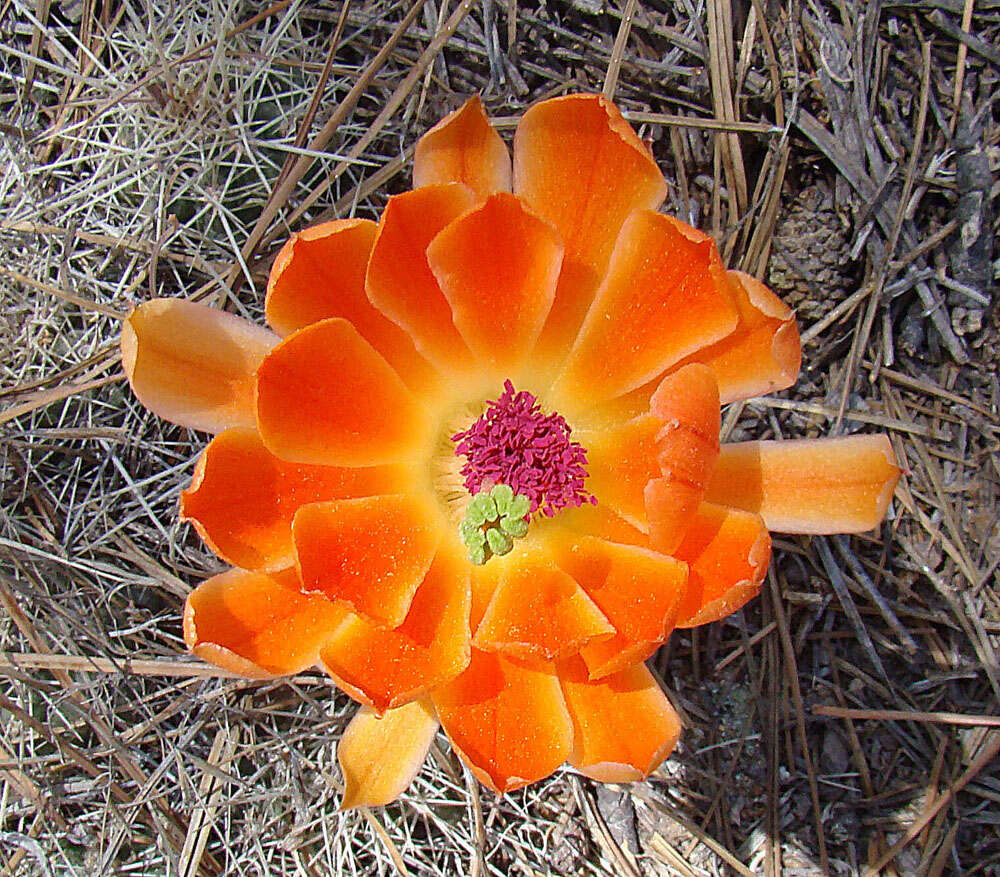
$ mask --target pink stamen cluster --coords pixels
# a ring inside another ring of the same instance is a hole
[[[503,393],[497,400],[489,402],[486,411],[467,429],[450,437],[457,443],[455,454],[467,459],[461,470],[467,490],[474,495],[497,484],[506,484],[517,494],[523,494],[530,500],[532,513],[539,509],[545,516],[553,516],[558,510],[598,501],[585,488],[587,452],[579,443],[570,440],[571,428],[559,413],[543,414],[534,395],[525,391],[515,392],[512,382],[506,379]]]

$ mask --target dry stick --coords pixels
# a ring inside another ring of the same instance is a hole
[[[125,380],[125,374],[117,374],[103,378],[82,381],[64,385],[35,393],[31,398],[22,403],[18,403],[0,411],[0,424],[4,423],[40,408],[77,394]],[[119,359],[121,355],[100,365],[95,371],[102,371]]]
[[[983,716],[946,712],[936,712],[851,708],[841,707],[833,705],[818,704],[813,707],[814,714],[836,718],[845,718],[866,720],[911,721],[972,727],[991,727],[1000,728],[1000,716]]]
[[[345,0],[331,39],[326,59],[309,105],[301,121],[294,143],[294,148],[298,149],[304,146],[308,137],[308,133],[318,111],[323,92],[332,70],[333,63],[346,21],[351,4],[350,0]],[[286,157],[276,183],[280,184],[290,171],[295,161],[295,152],[290,152]]]
[[[420,78],[427,65],[431,64],[474,5],[474,0],[463,0],[417,61],[413,65],[409,73],[392,94],[380,113],[348,153],[346,158],[337,165],[329,176],[318,185],[288,217],[289,225],[296,223],[315,202],[348,168],[351,162],[358,158],[371,143],[410,93]],[[276,234],[272,233],[263,239],[270,242]]]
[[[962,92],[963,88],[968,48],[964,42],[959,41],[957,53],[955,84],[953,94],[953,114],[950,129],[953,136],[955,133],[960,113]],[[971,28],[974,0],[965,0],[961,28],[963,32],[969,33]]]
[[[622,17],[613,47],[610,60],[606,74],[602,93],[607,100],[613,100],[624,54],[638,0],[628,0]]]
[[[45,28],[48,20],[50,5],[50,0],[36,0],[36,21],[33,31],[29,52],[30,57],[27,65],[22,93],[22,100],[28,101],[33,83],[38,57],[41,51]]]
[[[340,126],[352,112],[378,72],[388,60],[396,46],[413,22],[423,5],[424,0],[417,0],[387,41],[361,74],[322,129],[310,142],[308,148],[310,152],[321,152],[337,132]],[[297,184],[312,165],[314,157],[310,155],[299,155],[289,171],[272,191],[241,251],[242,260],[249,264],[270,223],[284,206]],[[226,283],[234,293],[239,289],[243,276],[238,262],[232,266]]]
[[[838,416],[833,428],[834,433],[839,432],[848,401],[853,388],[858,364],[861,356],[867,346],[876,314],[881,303],[884,286],[888,274],[889,264],[896,252],[909,199],[915,184],[917,164],[920,158],[920,152],[925,129],[929,99],[931,62],[930,41],[925,41],[921,46],[922,58],[921,88],[917,123],[903,189],[883,259],[872,285],[867,307],[861,327],[853,336],[845,372],[844,383],[838,408]],[[873,377],[877,374],[877,367]]]
[[[916,820],[903,837],[895,844],[877,861],[865,871],[862,877],[873,877],[911,843],[945,806],[951,803],[955,796],[979,774],[1000,752],[1000,732],[992,732],[991,743],[985,747],[962,775],[943,795],[939,796],[932,806]]]
[[[116,309],[36,279],[17,271],[0,266],[0,276],[5,276],[21,284],[46,293],[82,308],[121,320],[128,315]]]
[[[43,669],[53,671],[110,674],[128,674],[169,677],[245,678],[238,674],[201,662],[170,660],[112,659],[94,656],[61,655],[57,654],[0,652],[0,674],[27,669]]]
[[[768,578],[780,640],[784,654],[786,670],[795,708],[797,730],[799,735],[802,754],[806,768],[813,810],[814,824],[817,835],[820,864],[820,873],[829,874],[828,860],[817,781],[805,723],[805,711],[798,676],[797,663],[794,646],[792,642],[780,596],[777,582],[772,569],[768,574]]]

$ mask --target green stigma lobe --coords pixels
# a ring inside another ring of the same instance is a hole
[[[464,519],[459,526],[459,533],[468,551],[470,561],[477,565],[485,564],[490,557],[508,554],[513,549],[513,539],[525,536],[529,526],[528,517],[530,509],[530,501],[525,495],[515,494],[509,485],[498,484],[473,496],[470,502]]]

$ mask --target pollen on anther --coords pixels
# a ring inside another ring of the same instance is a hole
[[[571,427],[558,412],[543,413],[535,397],[527,391],[516,391],[511,381],[506,380],[503,395],[488,404],[483,414],[466,429],[450,437],[456,444],[455,454],[467,458],[460,471],[467,490],[474,495],[495,484],[507,484],[517,493],[525,495],[531,503],[531,511],[551,516],[561,509],[576,507],[588,502],[596,505],[596,499],[585,488],[587,452],[579,443],[571,440]]]

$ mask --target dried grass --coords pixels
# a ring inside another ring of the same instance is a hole
[[[988,308],[994,267],[965,261],[952,245],[979,193],[981,233],[994,239],[999,13],[997,2],[738,2],[734,0],[528,4],[363,1],[322,6],[286,0],[255,11],[212,0],[184,4],[0,0],[0,292],[2,296],[0,662],[0,843],[4,873],[595,874],[998,873],[1000,556],[999,333]],[[568,772],[499,801],[477,791],[443,743],[401,803],[377,812],[339,814],[334,744],[352,709],[320,674],[267,684],[234,679],[183,658],[178,609],[189,587],[219,566],[176,516],[177,499],[203,438],[148,416],[123,386],[117,364],[118,319],[133,303],[157,294],[199,298],[259,318],[268,259],[288,231],[327,215],[376,215],[388,194],[406,187],[408,153],[421,130],[477,90],[506,133],[527,104],[555,93],[604,87],[643,129],[671,181],[668,209],[716,233],[729,263],[764,275],[799,308],[808,364],[799,385],[781,397],[730,406],[724,422],[729,439],[887,429],[907,469],[891,518],[878,533],[850,539],[778,539],[773,573],[760,599],[728,621],[675,637],[655,660],[688,724],[680,749],[649,782],[618,791],[597,788]]]

